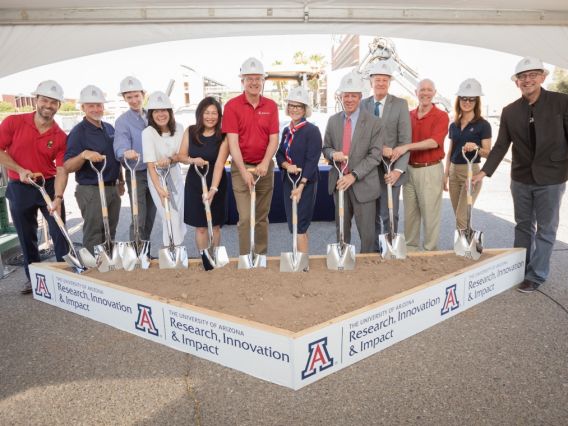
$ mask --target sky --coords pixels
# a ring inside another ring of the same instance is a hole
[[[266,68],[277,60],[284,61],[291,60],[294,52],[301,50],[308,55],[315,53],[322,54],[331,59],[332,35],[291,35],[286,36],[232,37],[168,42],[112,51],[51,64],[22,72],[0,79],[0,94],[28,94],[33,91],[39,82],[46,79],[55,79],[63,86],[66,98],[78,98],[80,90],[88,84],[95,84],[105,91],[110,99],[117,98],[120,80],[127,75],[133,75],[141,79],[147,91],[164,90],[168,82],[180,64],[190,66],[200,73],[219,81],[234,89],[240,89],[238,74],[241,63],[250,56],[255,56],[262,60]],[[484,111],[492,114],[499,113],[502,107],[519,97],[518,90],[510,79],[516,64],[521,58],[515,55],[480,48],[441,43],[393,38],[399,56],[423,78],[428,77],[434,81],[440,94],[453,101],[460,82],[471,77],[480,80],[485,95],[483,99]],[[361,42],[366,45],[372,38],[361,36]],[[554,67],[547,65],[551,73]]]

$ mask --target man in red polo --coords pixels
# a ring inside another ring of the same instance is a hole
[[[8,169],[9,180],[6,195],[9,201],[12,219],[18,235],[24,259],[25,272],[28,279],[21,291],[24,294],[32,292],[28,264],[40,261],[37,234],[37,211],[40,210],[47,221],[58,261],[63,261],[63,257],[69,250],[66,241],[54,220],[49,213],[55,209],[65,221],[63,198],[68,176],[63,167],[63,158],[66,147],[66,135],[54,121],[54,117],[64,99],[62,87],[52,79],[39,84],[37,90],[32,94],[36,96],[36,112],[9,116],[0,125],[0,163]],[[52,210],[47,206],[39,191],[30,184],[28,179],[34,173],[42,173],[45,179],[45,188],[53,201]]]
[[[224,109],[222,124],[222,131],[227,134],[232,161],[231,166],[232,185],[239,215],[238,229],[239,237],[239,249],[241,256],[250,252],[250,212],[251,190],[255,177],[246,169],[255,168],[254,174],[261,177],[256,186],[256,202],[255,251],[259,254],[266,254],[268,245],[268,216],[273,190],[273,157],[278,147],[278,138],[279,126],[277,106],[275,102],[262,96],[264,80],[264,71],[262,63],[257,58],[249,58],[242,64],[240,76],[244,90],[242,94],[228,101]]]
[[[400,145],[393,149],[392,163],[406,152],[410,152],[408,172],[408,180],[403,189],[403,196],[405,219],[405,237],[408,249],[415,251],[420,250],[420,231],[422,223],[424,228],[423,248],[427,251],[437,250],[440,232],[441,211],[443,187],[443,177],[444,141],[448,133],[449,119],[447,113],[437,108],[432,102],[436,92],[434,83],[428,79],[424,79],[417,85],[416,94],[420,105],[410,113],[412,132],[412,144]]]

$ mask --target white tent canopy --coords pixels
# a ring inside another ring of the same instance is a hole
[[[318,1],[246,1],[214,0],[206,3],[194,1],[99,0],[95,3],[77,0],[53,0],[45,7],[42,2],[30,0],[3,0],[0,6],[0,77],[42,65],[91,54],[154,43],[187,39],[255,35],[351,33],[454,43],[487,48],[523,56],[528,55],[536,56],[549,63],[568,69],[568,1],[552,0],[531,1],[519,0],[465,2],[458,0],[420,0],[393,2],[379,0],[357,1],[322,0]]]

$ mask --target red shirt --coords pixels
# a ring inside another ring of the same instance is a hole
[[[34,173],[41,172],[46,179],[54,177],[56,173],[56,166],[63,166],[66,147],[66,135],[55,122],[46,132],[40,134],[34,122],[34,112],[30,113],[9,116],[0,123],[0,149],[7,152],[14,161],[24,168]],[[19,174],[12,170],[8,170],[9,178],[15,180],[19,180]]]
[[[444,141],[448,133],[449,122],[449,118],[447,113],[439,109],[434,104],[432,109],[421,118],[418,118],[418,107],[410,112],[412,131],[412,143],[417,143],[431,138],[437,142],[438,147],[426,150],[416,151],[411,151],[410,154],[409,164],[424,163],[435,162],[444,158]]]
[[[269,141],[270,134],[278,134],[279,130],[278,108],[275,102],[270,99],[260,96],[259,105],[255,108],[250,104],[244,93],[230,100],[225,105],[222,122],[222,132],[238,134],[239,140],[239,145],[244,163],[258,164],[263,160]]]

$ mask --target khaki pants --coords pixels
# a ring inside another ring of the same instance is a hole
[[[452,164],[450,166],[450,170],[448,184],[449,193],[452,205],[456,218],[456,229],[465,229],[467,225],[467,192],[465,184],[467,179],[467,164]],[[481,181],[472,189],[472,201],[474,204],[481,188]],[[476,163],[472,165],[474,175],[479,172],[480,168],[479,164]]]
[[[441,214],[443,183],[443,165],[441,161],[440,163],[427,167],[415,168],[409,165],[407,172],[409,176],[408,182],[403,186],[403,196],[405,219],[405,237],[409,251],[416,251],[420,249],[420,232],[422,223],[424,228],[424,250],[431,251],[436,250],[439,242]]]
[[[256,186],[256,199],[255,210],[256,214],[255,237],[255,252],[259,254],[266,254],[268,246],[268,215],[272,199],[274,180],[274,175],[273,171],[274,165],[271,160],[266,176],[260,178]],[[231,170],[231,174],[233,189],[239,216],[239,220],[237,225],[239,237],[239,252],[241,256],[250,253],[250,208],[251,196],[249,190],[240,173],[236,167],[232,165]],[[249,164],[245,164],[245,168],[256,167],[253,165]]]

